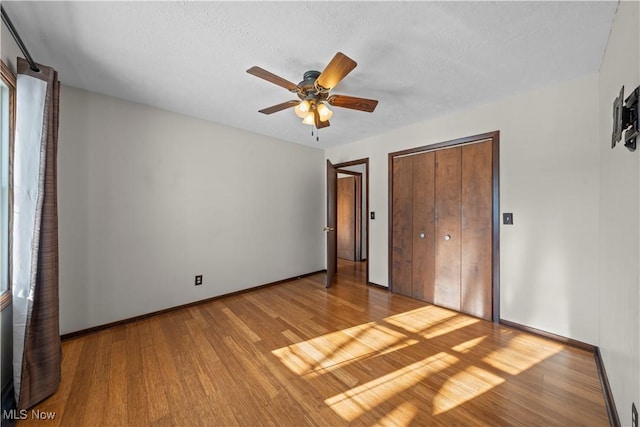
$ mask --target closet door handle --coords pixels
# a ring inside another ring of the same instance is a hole
[[[422,231],[419,235],[419,236],[421,239],[425,239],[426,238],[426,234],[423,232]]]
[[[448,234],[444,236],[444,239],[447,241],[451,240],[451,235]]]

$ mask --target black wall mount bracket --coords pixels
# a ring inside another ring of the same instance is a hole
[[[612,140],[611,144],[613,149],[623,138],[625,147],[631,151],[636,150],[638,136],[640,135],[640,110],[639,106],[640,92],[640,86],[634,89],[624,102],[624,86],[622,86],[618,97],[614,100],[613,107],[613,125]]]

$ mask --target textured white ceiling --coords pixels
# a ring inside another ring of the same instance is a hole
[[[593,2],[193,2],[2,2],[35,60],[57,68],[62,83],[294,142],[323,147],[344,144],[420,121],[598,70],[617,6],[615,1]],[[296,83],[311,69],[322,70],[337,51],[343,52],[359,64],[332,92],[380,100],[374,114],[335,108],[330,128],[320,130],[320,143],[310,136],[310,127],[302,124],[290,109],[266,117],[257,110],[296,98],[284,89],[244,72],[255,64]]]

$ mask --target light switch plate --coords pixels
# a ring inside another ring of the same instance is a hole
[[[503,224],[508,225],[513,225],[513,213],[503,213]]]

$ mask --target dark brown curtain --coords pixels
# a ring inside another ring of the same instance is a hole
[[[16,391],[18,408],[25,409],[33,406],[56,392],[60,383],[61,373],[61,346],[59,330],[58,264],[57,168],[59,93],[60,87],[56,71],[52,68],[39,65],[40,72],[33,72],[26,61],[18,58],[18,81],[25,75],[46,82],[46,93],[42,121],[42,137],[40,151],[39,201],[37,205],[33,241],[34,261],[30,291],[32,296],[28,303],[26,321],[24,328],[24,340],[19,387]],[[20,102],[20,83],[17,84],[18,102]],[[16,110],[21,111],[18,104]]]

